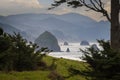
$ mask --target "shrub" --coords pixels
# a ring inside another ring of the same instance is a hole
[[[27,42],[27,40],[22,38],[22,36],[18,33],[19,34],[14,33],[14,35],[11,35],[4,33],[0,35],[0,70],[5,71],[9,71],[14,70],[19,71],[34,70],[38,68],[39,67],[38,63],[39,64],[41,60],[44,55],[45,54],[41,54],[41,52],[46,51],[46,48],[42,48],[39,50],[37,50],[38,46],[35,44],[31,42]]]
[[[98,41],[100,45],[102,48],[102,50],[96,50],[92,47],[87,49],[88,50],[83,51],[83,50],[81,51],[85,54],[84,55],[83,59],[87,61],[86,62],[90,65],[88,66],[92,69],[86,72],[83,73],[86,73],[93,78],[91,79],[94,80],[120,80],[120,76],[119,78],[120,74],[120,52],[114,51],[110,46],[110,45],[109,41],[106,41],[100,40]]]

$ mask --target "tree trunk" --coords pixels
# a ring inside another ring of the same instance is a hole
[[[119,0],[111,0],[111,47],[115,50],[120,51],[120,30],[119,17]]]

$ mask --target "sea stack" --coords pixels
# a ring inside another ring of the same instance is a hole
[[[35,41],[35,43],[40,47],[38,48],[46,47],[50,50],[52,50],[54,52],[60,52],[60,48],[58,44],[58,42],[55,36],[49,32],[47,31],[46,31],[40,35]]]
[[[80,45],[85,46],[89,46],[89,42],[85,40],[84,40],[82,41],[81,41]]]
[[[64,45],[69,45],[68,42],[64,42]]]
[[[71,49],[67,48],[66,52],[70,52],[70,50]]]

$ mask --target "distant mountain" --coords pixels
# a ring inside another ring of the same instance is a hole
[[[14,34],[14,32],[19,33],[21,31],[7,24],[0,23],[0,26],[5,32],[10,34]]]
[[[1,21],[3,22],[9,24],[16,28],[21,30],[22,31],[26,32],[26,33],[31,35],[34,39],[34,40],[41,34],[46,30],[52,33],[58,40],[58,41],[62,41],[77,42],[82,40],[95,41],[97,39],[105,39],[109,40],[110,38],[110,26],[109,22],[105,21],[97,22],[89,17],[74,13],[69,13],[67,14],[62,15],[46,14],[27,14],[13,15],[5,17],[4,20]],[[3,19],[1,18],[0,18],[0,20]]]
[[[2,28],[5,32],[10,34],[13,35],[15,33],[13,32],[18,33],[19,33],[25,38],[29,40],[30,40],[30,36],[28,36],[25,32],[15,28],[8,24],[2,23],[0,21],[0,28]]]
[[[47,31],[46,31],[40,35],[35,41],[35,42],[40,48],[44,47],[45,49],[46,47],[50,50],[53,50],[55,52],[59,52],[60,50],[60,46],[59,48],[58,42],[55,36],[49,32]]]
[[[86,16],[75,13],[70,13],[66,14],[59,16],[59,19],[69,22],[75,24],[79,26],[86,27],[93,27],[94,24],[97,23],[96,21]],[[87,25],[90,24],[89,26]]]

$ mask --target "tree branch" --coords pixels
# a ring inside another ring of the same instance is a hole
[[[104,9],[104,5],[102,1],[100,0],[89,0],[90,2],[90,4],[87,3],[86,0],[60,0],[58,1],[54,0],[54,4],[52,4],[52,8],[50,8],[48,9],[52,9],[59,6],[64,3],[67,3],[69,5],[67,6],[72,6],[74,8],[85,6],[86,7],[89,9],[90,9],[96,12],[102,13],[104,17],[105,16],[108,20],[110,23],[111,21],[111,19],[107,11],[107,10]]]

